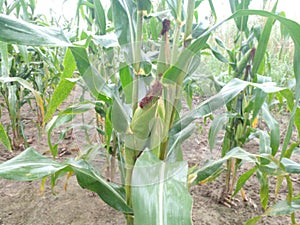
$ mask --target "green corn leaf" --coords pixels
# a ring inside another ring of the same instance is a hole
[[[129,126],[130,120],[129,116],[130,114],[126,108],[123,105],[118,97],[116,97],[113,102],[111,115],[111,119],[112,125],[115,130],[120,133],[124,133],[127,132]]]
[[[300,138],[300,110],[299,106],[296,110],[295,115],[295,125],[298,131],[298,138]]]
[[[109,205],[115,209],[121,211],[126,214],[128,213],[132,213],[132,209],[128,206],[124,197],[125,196],[124,189],[113,184],[108,182],[100,173],[96,168],[86,161],[82,160],[76,161],[71,159],[67,164],[70,165],[76,176],[79,184],[82,188],[87,189],[98,194],[100,198]]]
[[[197,177],[193,180],[192,185],[194,185],[206,179],[211,176],[215,173],[219,171],[222,166],[224,162],[231,158],[234,158],[242,160],[246,162],[255,163],[253,164],[258,163],[257,159],[255,158],[258,156],[247,152],[241,148],[240,147],[236,147],[231,150],[222,158],[214,161],[210,161],[203,166],[203,167],[196,171]]]
[[[119,44],[122,45],[126,45],[132,43],[134,43],[135,37],[135,28],[136,22],[134,19],[134,15],[136,15],[136,7],[133,1],[131,0],[113,0],[111,4],[112,4],[112,9],[113,19],[115,30],[116,35],[118,36]]]
[[[213,150],[215,143],[217,135],[220,131],[222,129],[223,129],[227,122],[230,117],[232,117],[234,116],[227,113],[225,113],[220,115],[219,115],[214,118],[210,127],[208,137],[209,144],[210,150]]]
[[[213,0],[208,0],[209,2],[210,7],[212,15],[214,18],[214,22],[218,21],[217,20],[217,15],[213,2]]]
[[[147,11],[148,14],[151,10],[152,6],[152,4],[150,0],[137,0],[137,9],[143,11]]]
[[[62,31],[57,29],[46,27],[39,26],[25,22],[21,20],[4,15],[0,15],[0,40],[7,43],[14,44],[26,45],[35,46],[70,46],[71,44],[67,38],[64,35]]]
[[[237,1],[233,0],[229,0],[230,5],[231,9],[231,12],[234,13],[238,10],[247,9],[249,8],[249,3],[250,5],[251,0]],[[234,18],[237,28],[241,31],[247,32],[248,30],[248,17],[247,15],[243,15],[243,16],[235,18]]]
[[[253,106],[253,118],[256,118],[262,107],[262,106],[264,103],[267,96],[267,94],[261,90],[255,90],[255,94]]]
[[[180,161],[184,160],[182,158],[181,144],[193,133],[194,129],[194,125],[192,124],[190,124],[190,125],[182,130],[178,133],[174,134],[173,133],[169,133],[168,147],[167,160],[169,162],[173,162]]]
[[[149,151],[145,150],[135,163],[132,179],[132,201],[135,220],[135,225],[154,225],[152,224],[161,225],[166,224],[179,225],[183,224],[188,225],[192,224],[191,218],[192,200],[187,188],[187,176],[188,168],[187,163],[183,161],[174,163],[167,163],[159,160]]]
[[[242,225],[254,225],[263,217],[261,216],[256,216],[250,219],[245,223]]]
[[[224,63],[228,63],[228,61],[226,57],[221,54],[219,50],[215,47],[211,47],[211,50],[213,54],[219,61]]]
[[[270,145],[272,149],[272,153],[273,157],[277,153],[280,143],[280,133],[279,126],[278,122],[274,119],[269,111],[268,107],[266,103],[264,103],[261,109],[262,109],[262,116],[263,120],[265,120],[271,132],[270,135]]]
[[[293,161],[287,158],[283,158],[281,161],[281,162],[283,165],[287,173],[292,173],[299,174],[300,172],[300,164]]]
[[[129,65],[122,65],[121,64],[119,73],[120,75],[120,80],[122,87],[123,90],[125,95],[126,103],[129,104],[133,101],[132,100],[133,79],[131,75]]]
[[[297,113],[298,105],[296,104],[293,107],[293,109],[290,117],[289,124],[284,140],[282,148],[281,157],[281,158],[285,156],[285,153],[287,149],[289,143],[292,136],[292,133],[295,120],[295,114]],[[299,87],[300,83],[300,44],[296,43],[295,42],[294,58],[294,62],[293,64],[295,77],[296,79],[296,87]],[[296,88],[295,91],[295,97],[294,99],[297,104],[298,101],[299,103],[300,95],[300,88]]]
[[[2,42],[0,42],[0,46],[1,62],[1,77],[9,77],[10,72],[8,52],[7,44]]]
[[[202,49],[207,47],[206,43],[209,37],[209,33],[208,35],[206,31],[205,34],[207,35],[201,35],[200,37],[181,53],[176,62],[175,65],[168,69],[163,75],[163,82],[166,83],[174,83],[174,82],[180,85],[181,85],[186,75],[188,70],[188,66],[190,62],[190,59],[194,57],[194,56],[197,57],[198,52]]]
[[[81,102],[76,104],[75,104],[68,107],[59,113],[59,116],[69,114],[75,115],[76,114],[81,114],[94,109],[95,107],[95,105],[90,102]]]
[[[289,215],[299,210],[300,210],[300,200],[294,200],[290,201],[280,201],[278,202],[274,205],[267,209],[264,215],[272,216],[276,216]]]
[[[15,85],[8,85],[7,88],[8,94],[7,92],[8,109],[10,117],[12,127],[14,128],[17,127],[17,113],[18,105],[17,107],[18,102],[17,97],[17,91],[18,93],[17,86]]]
[[[255,171],[256,173],[257,167],[254,167],[250,169],[239,177],[238,182],[237,180],[236,188],[232,196],[234,197],[241,189],[249,179],[254,173]]]
[[[274,22],[274,18],[268,18],[268,19],[265,25],[262,33],[259,40],[255,55],[254,56],[253,62],[252,73],[254,76],[254,81],[256,81],[257,80],[256,75],[263,60],[265,56],[266,51],[269,41],[272,29]],[[274,12],[276,11],[277,3],[277,1],[272,11]]]
[[[269,82],[264,83],[260,84],[245,81],[235,78],[228,83],[223,87],[219,93],[204,101],[192,110],[190,111],[175,123],[173,129],[179,130],[187,126],[194,120],[209,114],[215,110],[223,106],[229,102],[233,99],[242,91],[248,86],[252,86],[260,89],[266,93],[275,93],[283,90],[284,89],[276,86],[275,87],[275,83]]]
[[[63,63],[64,67],[64,70],[59,83],[56,87],[51,98],[49,103],[47,107],[47,112],[44,119],[44,123],[47,123],[52,117],[55,112],[59,107],[64,100],[68,97],[76,83],[65,79],[67,78],[71,78],[76,67],[76,64],[73,56],[70,50],[71,49],[68,49],[65,56]]]
[[[92,35],[92,41],[96,44],[101,46],[102,47],[106,48],[106,49],[114,47],[118,47],[119,45],[117,37],[115,33],[107,33],[109,34],[101,35]]]
[[[71,50],[73,55],[76,62],[77,67],[80,73],[91,93],[95,98],[96,100],[100,96],[98,95],[103,94],[107,100],[111,99],[113,95],[111,88],[108,86],[103,78],[98,72],[90,63],[86,50],[86,49],[78,47],[72,47]]]
[[[264,209],[266,209],[268,204],[269,198],[269,181],[268,177],[265,173],[261,173],[261,172],[257,170],[256,173],[257,177],[260,184],[260,198],[261,204]]]
[[[107,151],[109,151],[112,137],[113,133],[113,127],[111,119],[111,109],[110,109],[108,110],[107,111],[107,112],[105,116],[105,133],[106,147]]]
[[[72,121],[74,117],[74,115],[66,114],[67,115],[58,116],[54,116],[49,122],[45,128],[45,130],[47,133],[48,144],[50,148],[51,153],[53,157],[56,157],[58,153],[57,144],[53,145],[51,141],[52,139],[53,141],[52,135],[52,131],[60,126],[64,125]]]
[[[0,142],[5,146],[7,150],[11,152],[12,150],[11,143],[9,138],[2,124],[0,122]]]
[[[41,179],[52,174],[56,173],[57,171],[65,169],[66,165],[61,164],[50,159],[44,156],[37,152],[32,148],[28,148],[17,156],[12,159],[0,164],[0,177],[7,179],[22,181],[31,181]]]
[[[93,0],[95,8],[96,23],[99,29],[97,33],[96,34],[104,35],[106,32],[106,20],[105,11],[102,5],[100,0]]]
[[[2,178],[21,181],[29,181],[38,180],[48,176],[55,176],[56,179],[65,172],[71,172],[73,170],[81,187],[97,193],[106,203],[112,207],[125,213],[132,213],[132,209],[128,207],[124,198],[124,189],[108,182],[101,176],[99,171],[98,171],[87,162],[83,160],[70,160],[65,163],[59,163],[42,155],[34,150],[33,148],[28,148],[17,156],[12,159],[0,164],[0,177]]]

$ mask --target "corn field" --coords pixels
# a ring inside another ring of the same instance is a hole
[[[219,1],[207,0],[165,0],[153,3],[149,0],[118,0],[104,1],[98,0],[74,1],[74,18],[69,19],[36,13],[37,0],[20,0],[16,1],[0,1],[0,143],[0,155],[11,154],[8,158],[0,161],[0,177],[7,180],[27,182],[41,179],[41,193],[49,186],[53,189],[62,179],[66,181],[65,190],[70,179],[75,177],[80,187],[94,193],[113,209],[123,213],[126,225],[176,225],[203,224],[194,220],[192,213],[195,205],[195,190],[221,180],[217,190],[221,190],[215,202],[221,207],[235,208],[238,214],[237,200],[260,208],[256,214],[237,224],[272,224],[263,222],[273,217],[282,216],[294,225],[299,224],[298,211],[300,207],[299,184],[300,162],[298,158],[300,143],[300,88],[300,25],[283,12],[277,12],[278,1],[262,0],[263,10],[251,9],[251,0],[227,0],[230,7],[230,16],[220,22],[215,7]],[[198,151],[184,144],[196,137],[205,141],[207,150],[206,161],[196,162]],[[79,144],[69,156],[62,144],[66,139],[76,140]],[[257,192],[257,202],[250,203],[253,194],[247,192],[247,183],[253,180],[257,183],[253,187]],[[209,5],[210,18],[203,19],[198,13],[205,2]],[[45,137],[44,149],[37,147],[42,138],[35,140],[27,134],[33,130],[32,136]],[[203,121],[208,136],[203,137],[199,121]],[[25,111],[31,115],[31,119],[26,119]],[[230,31],[221,29],[230,25]],[[258,144],[248,147],[254,141]],[[91,224],[88,217],[85,224]],[[208,190],[211,195],[216,190]]]

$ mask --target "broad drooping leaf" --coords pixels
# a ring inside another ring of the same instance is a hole
[[[135,220],[135,225],[164,225],[168,224],[177,225],[191,225],[192,223],[191,219],[192,199],[187,188],[187,177],[188,167],[186,162],[167,163],[159,160],[149,151],[144,151],[136,162],[133,172],[132,181],[132,201]]]
[[[71,167],[74,172],[75,172],[78,182],[81,187],[97,193],[99,197],[109,205],[117,210],[121,211],[124,213],[132,213],[132,209],[127,205],[125,198],[125,194],[124,189],[116,185],[109,183],[105,178],[101,176],[99,171],[89,163],[83,160],[76,161],[72,160],[68,162]]]
[[[64,172],[74,172],[81,187],[97,193],[106,203],[112,207],[125,213],[132,213],[132,209],[127,205],[124,196],[124,191],[122,187],[107,182],[105,178],[101,176],[100,172],[96,169],[88,162],[84,160],[71,160],[64,163],[60,163],[46,157],[37,152],[32,148],[28,148],[17,156],[12,159],[0,164],[0,177],[2,178],[20,181],[29,181],[38,180],[52,175],[57,178]]]
[[[38,153],[32,148],[28,148],[17,156],[12,159],[0,164],[0,177],[7,179],[22,181],[31,181],[41,179],[54,173],[58,171],[66,168],[66,165],[61,164]]]
[[[54,28],[44,27],[28,23],[24,21],[4,15],[0,15],[0,40],[7,43],[14,44],[26,45],[35,46],[70,46],[71,44],[65,36],[62,31]]]
[[[278,92],[283,90],[283,88],[277,87],[273,82],[268,82],[261,84],[244,81],[239,79],[235,78],[228,83],[223,87],[219,93],[204,101],[192,110],[190,111],[175,123],[173,129],[179,130],[187,126],[194,120],[209,114],[215,110],[223,106],[229,102],[233,99],[242,91],[248,86],[252,86],[262,90],[263,92],[268,93],[273,93]]]
[[[222,158],[214,161],[210,161],[205,164],[199,169],[194,172],[196,176],[195,177],[192,182],[192,186],[204,180],[212,175],[218,171],[222,167],[223,163],[227,161],[229,159],[234,158],[242,160],[246,162],[255,163],[259,162],[258,161],[257,159],[258,155],[255,155],[248,152],[239,147],[236,147],[231,150]]]

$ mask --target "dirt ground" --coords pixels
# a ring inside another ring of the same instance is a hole
[[[100,199],[89,191],[81,189],[76,182],[76,178],[72,177],[68,182],[68,187],[66,191],[64,190],[65,178],[59,179],[55,189],[55,194],[54,196],[48,183],[42,196],[40,192],[41,181],[29,182],[18,182],[0,179],[0,225],[95,225],[117,225],[125,224],[125,220],[122,214],[108,206]],[[254,216],[259,215],[263,213],[259,200],[259,186],[256,178],[252,177],[246,184],[244,189],[249,199],[249,202],[243,202],[240,195],[237,196],[236,206],[229,208],[219,203],[219,198],[224,186],[224,176],[220,176],[217,180],[203,185],[194,186],[190,191],[193,198],[193,211],[192,218],[195,225],[241,225]],[[193,134],[182,146],[185,158],[188,162],[190,166],[197,164],[202,165],[208,159],[217,157],[220,152],[220,145],[212,153],[209,149],[207,140],[210,121],[204,124],[202,119],[196,122],[196,128]],[[23,117],[28,119],[28,123],[26,127],[26,131],[28,138],[32,139],[32,146],[39,151],[49,155],[45,134],[38,136],[37,127],[31,122],[35,120],[34,112],[25,108]],[[81,148],[85,140],[85,134],[81,130],[72,134],[73,138],[64,140],[60,149],[66,154],[61,154],[60,160],[76,156],[78,148]],[[289,217],[266,217],[256,224],[273,225],[286,225],[290,224]],[[21,151],[15,151],[13,154],[0,150],[0,162],[7,160]],[[258,140],[252,140],[245,148],[252,152],[258,152]],[[277,198],[284,199],[286,195],[286,187],[285,185]],[[3,114],[0,122],[7,124],[9,119]],[[300,192],[300,185],[296,183],[294,186],[296,194]],[[270,185],[272,191],[275,187],[275,180],[271,180]],[[274,202],[274,191],[270,195],[270,203]],[[241,172],[245,171],[249,165],[246,165],[241,168]],[[201,100],[199,99],[194,102],[195,104]],[[283,128],[286,121],[283,120]],[[66,102],[63,107],[70,103]],[[59,135],[57,131],[54,135]]]

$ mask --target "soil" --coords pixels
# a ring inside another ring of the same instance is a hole
[[[75,177],[71,177],[68,181],[67,189],[65,191],[66,177],[59,179],[53,193],[48,182],[46,182],[44,193],[40,194],[41,181],[27,182],[19,182],[0,179],[0,225],[91,225],[95,224],[100,225],[117,225],[125,224],[125,220],[123,214],[106,205],[98,196],[86,190],[81,189],[77,183]],[[194,225],[240,225],[245,223],[249,219],[257,215],[261,215],[264,212],[260,205],[259,190],[259,185],[254,175],[246,184],[244,189],[248,197],[248,201],[244,202],[239,194],[236,197],[235,204],[230,208],[220,203],[220,198],[224,185],[225,178],[222,174],[220,177],[213,181],[202,185],[198,185],[191,188],[190,192],[193,198],[193,207],[192,218]],[[221,135],[219,143],[212,152],[208,146],[208,132],[211,121],[208,119],[205,124],[202,119],[197,121],[195,131],[189,139],[183,143],[182,148],[184,152],[184,157],[188,162],[190,166],[197,165],[201,166],[207,159],[218,158],[220,154]],[[30,145],[42,153],[50,156],[49,149],[45,134],[39,134],[34,110],[29,110],[29,106],[24,106],[22,110],[24,118],[28,119],[25,131],[29,140],[31,138]],[[71,135],[73,137],[64,140],[60,145],[60,155],[58,160],[64,160],[69,157],[75,157],[78,153],[78,149],[82,149],[83,145],[86,141],[86,136],[84,132],[75,130]],[[280,217],[265,217],[256,224],[273,225],[285,225],[290,224],[290,219],[287,215]],[[12,154],[0,148],[0,163],[20,153],[22,150],[15,150]],[[257,152],[259,147],[258,140],[254,139],[244,147],[251,152]],[[274,193],[276,179],[271,179],[270,184],[270,204],[274,203],[275,200]],[[75,94],[60,107],[64,108],[79,97],[81,91],[76,87]],[[285,183],[277,199],[283,199],[287,196]],[[10,122],[7,116],[4,112],[1,121],[5,125]],[[251,165],[246,164],[240,169],[240,173],[247,170]],[[289,117],[282,117],[282,128],[287,127],[285,123]],[[89,130],[89,135],[95,142],[97,135]],[[300,192],[300,185],[296,183],[294,187],[296,194]],[[56,131],[53,135],[54,139],[58,137],[60,131]],[[90,111],[86,118],[94,118]],[[198,98],[194,102],[195,105],[203,99]],[[185,111],[189,110],[185,107]]]

